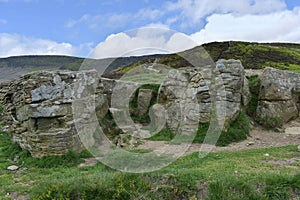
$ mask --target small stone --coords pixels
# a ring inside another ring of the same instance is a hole
[[[248,146],[254,145],[256,143],[252,142],[248,142],[247,145]]]
[[[9,131],[9,126],[7,125],[3,127],[2,130],[2,131],[6,132]]]
[[[297,149],[298,147],[298,151],[300,151],[300,145],[298,145]]]
[[[12,171],[16,171],[20,168],[17,166],[13,165],[8,167],[7,166],[7,170]]]
[[[264,156],[269,157],[271,155],[267,153],[265,154],[264,155]]]

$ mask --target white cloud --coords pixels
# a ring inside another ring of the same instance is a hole
[[[75,20],[71,20],[67,22],[65,26],[67,27],[65,28],[71,28],[75,26],[77,22]]]
[[[70,44],[68,43],[59,43],[54,41],[36,38],[31,38],[20,35],[14,34],[0,33],[0,57],[4,57],[20,55],[76,55],[80,49],[76,48]]]
[[[125,56],[129,56],[146,55],[158,53],[172,53],[182,51],[197,46],[198,44],[192,41],[190,37],[181,33],[174,32],[167,29],[157,28],[141,28],[136,31],[132,31],[127,33],[123,33],[113,34],[107,37],[105,41],[100,43],[95,49],[91,56],[91,57],[95,58],[118,57]]]
[[[122,14],[102,15],[95,15],[85,14],[77,20],[72,19],[68,21],[65,25],[66,28],[72,28],[77,25],[81,25],[83,24],[87,26],[89,30],[94,30],[105,27],[110,27],[123,26],[124,24],[130,17],[128,14]]]
[[[151,28],[154,29],[152,28],[163,29],[170,29],[169,25],[165,24],[158,22],[160,23],[151,23],[141,27],[140,29],[145,28]]]
[[[228,0],[224,1],[216,0],[179,0],[176,2],[168,2],[166,6],[168,11],[180,11],[181,19],[185,18],[183,24],[190,24],[199,23],[200,20],[212,14],[226,14],[231,13],[235,15],[261,14],[266,14],[278,11],[284,10],[286,7],[284,0]]]
[[[300,42],[300,8],[295,8],[291,11],[287,10],[261,15],[254,15],[252,14],[240,16],[232,14],[214,14],[207,19],[207,23],[203,29],[198,32],[191,35],[194,40],[200,43],[205,43],[214,41],[235,40],[255,41],[260,42]]]
[[[133,18],[141,20],[141,19],[148,20],[148,19],[150,20],[154,20],[162,16],[163,14],[164,13],[160,10],[156,9],[140,9],[134,16],[133,14]]]
[[[104,15],[94,15],[86,14],[76,20],[72,19],[68,21],[65,25],[66,28],[72,28],[77,25],[83,24],[87,26],[89,29],[94,30],[106,28],[115,28],[126,27],[126,25],[131,24],[136,24],[141,22],[145,22],[150,23],[148,22],[154,21],[158,19],[164,14],[161,10],[156,9],[152,9],[145,8],[141,9],[135,13],[123,13]]]

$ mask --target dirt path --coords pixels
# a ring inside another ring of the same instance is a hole
[[[233,143],[228,146],[224,147],[219,147],[211,146],[212,152],[225,151],[237,151],[245,149],[262,148],[276,147],[290,145],[300,145],[300,117],[296,120],[291,122],[284,127],[285,132],[278,132],[270,131],[266,130],[261,127],[254,127],[250,134],[250,136],[245,140],[237,143]],[[139,146],[138,145],[138,149],[148,149],[157,150],[166,143],[162,141],[145,141],[145,143]],[[190,148],[186,151],[186,155],[191,153],[200,151],[202,144],[191,144]]]
[[[266,130],[261,127],[254,127],[249,136],[246,140],[239,142],[230,144],[229,146],[223,147],[218,147],[210,145],[205,146],[211,148],[211,152],[226,151],[238,151],[246,149],[263,148],[277,147],[289,145],[300,145],[300,118],[291,122],[284,126],[285,132],[278,132],[270,131]],[[154,151],[159,149],[167,143],[163,141],[146,141],[137,147],[137,149],[150,149]],[[199,152],[203,144],[192,144],[189,148],[184,154],[185,156],[194,152]],[[97,162],[97,158],[88,158],[85,162],[80,164],[80,167],[89,166],[94,166]],[[172,147],[170,148],[175,150],[179,148],[179,146],[174,144],[168,144]]]

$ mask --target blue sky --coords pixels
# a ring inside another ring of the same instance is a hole
[[[234,40],[280,42],[293,42],[300,43],[300,1],[296,0],[179,0],[160,1],[156,0],[52,0],[0,0],[0,57],[34,54],[56,54],[82,56],[86,57],[93,51],[98,51],[98,57],[104,57],[119,56],[114,54],[115,50],[125,43],[132,49],[141,47],[146,44],[150,44],[156,39],[143,37],[147,42],[139,40],[132,40],[133,38],[137,39],[138,35],[126,37],[121,33],[128,30],[144,27],[154,27],[174,30],[185,34],[199,44],[214,41]],[[171,45],[176,52],[188,47],[180,44],[186,41],[177,40]],[[162,41],[161,48],[170,45],[171,41]],[[119,38],[112,42],[112,36]],[[131,49],[123,49],[127,51]]]

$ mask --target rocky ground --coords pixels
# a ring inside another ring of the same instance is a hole
[[[253,127],[252,132],[251,130],[250,135],[246,140],[239,142],[230,144],[229,146],[224,147],[220,147],[212,146],[212,152],[225,151],[238,151],[246,149],[252,149],[277,147],[291,145],[300,145],[300,116],[299,118],[290,122],[284,126],[281,132],[276,132],[271,130],[267,130],[259,126]],[[150,149],[155,151],[166,143],[163,141],[149,141],[145,140],[144,143],[138,146],[137,149]],[[199,152],[201,148],[202,144],[193,143],[195,144],[191,144],[190,148],[186,151],[184,155],[190,154],[194,152]],[[85,163],[80,164],[80,167],[87,166],[92,166],[96,164],[98,160],[95,158],[88,158]],[[172,144],[175,149],[177,145]]]
[[[276,132],[271,130],[267,130],[259,126],[253,128],[251,132],[249,137],[245,140],[240,142],[230,144],[229,146],[223,147],[218,147],[214,146],[212,150],[213,152],[224,151],[237,151],[245,149],[256,148],[266,148],[283,146],[290,145],[300,145],[300,117],[298,119],[290,122],[283,128],[281,132]],[[154,150],[159,148],[165,142],[161,141],[145,141],[145,143],[137,147],[140,149],[152,149]],[[188,154],[199,151],[202,145],[203,144],[192,144],[185,154]]]

